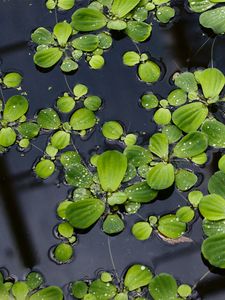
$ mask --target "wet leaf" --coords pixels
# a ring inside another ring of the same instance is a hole
[[[96,279],[98,280],[93,281],[90,286],[89,289],[89,293],[92,295],[94,295],[96,300],[109,300],[113,298],[116,295],[117,291],[116,287],[110,283],[106,283],[100,280],[101,279]]]
[[[150,294],[154,300],[176,300],[177,298],[177,284],[175,279],[170,275],[165,273],[161,273],[153,278],[149,285],[149,290]]]
[[[65,95],[61,97],[57,100],[57,107],[59,111],[63,113],[67,113],[71,112],[74,108],[75,106],[75,102],[73,98],[67,95]]]
[[[87,52],[91,52],[98,48],[99,42],[99,40],[97,36],[93,34],[88,34],[90,35],[83,35],[77,38],[72,41],[72,44],[75,49],[81,50]]]
[[[65,47],[66,44],[69,38],[72,33],[72,26],[65,21],[63,22],[57,23],[54,27],[53,32],[58,41],[59,45],[63,47]]]
[[[175,90],[174,90],[169,94],[168,99],[169,104],[173,106],[180,106],[184,104],[187,100],[187,93],[181,89],[177,89]]]
[[[75,3],[75,0],[58,0],[58,4],[57,4],[60,9],[63,10],[69,10],[74,7]]]
[[[100,99],[98,96],[90,96],[88,97],[84,100],[84,106],[88,109],[92,111],[97,111],[100,107],[102,103],[101,97]]]
[[[21,124],[17,127],[17,129],[18,131],[23,138],[31,139],[35,137],[39,134],[40,128],[38,124],[31,122],[25,122]]]
[[[104,124],[102,128],[102,132],[105,138],[111,139],[112,140],[116,140],[120,138],[122,136],[123,132],[123,128],[120,124],[119,122],[115,121],[109,121],[105,123]]]
[[[198,177],[192,172],[194,171],[190,171],[183,169],[179,169],[181,170],[178,170],[175,176],[175,183],[177,188],[182,191],[186,191],[193,187],[196,183],[198,179]]]
[[[132,185],[126,188],[124,191],[127,196],[129,201],[137,203],[146,203],[150,202],[156,198],[158,193],[157,191],[150,188],[146,181],[142,181],[142,182],[135,183]]]
[[[111,192],[116,191],[119,187],[125,175],[127,167],[127,160],[126,156],[119,152],[114,150],[110,151],[107,151],[100,155],[97,161],[97,170],[100,182],[101,185],[104,191],[108,191]]]
[[[188,134],[180,140],[177,144],[174,149],[174,156],[181,158],[190,158],[199,154],[203,152],[207,149],[208,145],[208,139],[206,135],[196,131],[197,132],[192,132]]]
[[[9,122],[13,122],[17,120],[24,115],[27,111],[29,106],[28,101],[25,97],[18,95],[17,95],[9,98],[6,103],[3,114],[3,118],[7,121]]]
[[[47,45],[51,44],[54,40],[51,32],[46,29],[42,27],[38,27],[32,34],[31,37],[33,42],[39,45]]]
[[[170,123],[171,119],[171,113],[169,109],[163,108],[159,108],[161,109],[158,109],[155,113],[153,118],[155,122],[159,125],[166,125]]]
[[[167,164],[160,162],[162,163],[159,163],[151,169],[147,175],[147,182],[149,186],[153,189],[158,190],[162,190],[168,188],[173,185],[174,181],[174,168],[172,164]]]
[[[101,32],[101,33],[97,35],[99,42],[99,48],[103,49],[107,49],[111,47],[112,43],[112,38],[108,32]]]
[[[6,74],[3,78],[3,81],[4,85],[8,88],[14,88],[19,87],[21,83],[23,78],[19,73],[14,72]]]
[[[149,143],[149,147],[150,151],[156,155],[164,160],[167,160],[168,158],[169,146],[168,139],[166,135],[162,133],[156,133],[150,138]]]
[[[104,66],[105,62],[104,58],[100,55],[93,55],[90,60],[89,63],[89,64],[91,68],[96,70],[100,69]]]
[[[195,215],[195,211],[190,207],[188,206],[184,206],[180,208],[179,208],[176,213],[176,217],[180,220],[179,221],[186,223],[188,223],[192,221]]]
[[[123,204],[125,201],[126,203],[126,201],[128,197],[126,193],[124,192],[115,192],[117,193],[113,193],[108,199],[108,203],[111,207],[112,206],[120,204]]]
[[[72,16],[72,27],[76,30],[85,32],[88,31],[94,31],[100,29],[106,25],[106,17],[99,11],[95,9],[89,8],[81,8],[77,10],[76,10],[74,14]]]
[[[167,125],[163,127],[162,132],[164,134],[167,136],[169,143],[170,144],[177,142],[182,136],[182,134],[181,130],[174,125]]]
[[[26,299],[27,294],[28,296],[29,290],[28,286],[25,282],[19,281],[18,281],[14,283],[12,287],[12,292],[13,296],[17,299],[15,300],[22,300]]]
[[[72,161],[71,158],[70,157],[70,162],[67,164],[65,172],[65,178],[68,184],[74,186],[74,187],[89,188],[90,186],[93,182],[93,177],[89,170],[81,164],[79,163],[75,164],[74,159],[74,156]],[[77,156],[75,159],[76,160],[78,160]]]
[[[37,292],[30,296],[29,300],[53,300],[51,299],[58,300],[63,300],[63,293],[61,289],[57,287],[53,286],[51,286],[43,289]]]
[[[208,237],[221,233],[225,233],[225,220],[209,221],[211,220],[204,219],[202,224],[202,228],[205,235],[209,236]]]
[[[221,171],[217,171],[219,172],[214,173],[211,177],[208,183],[208,189],[211,194],[217,194],[224,198],[225,198],[225,173]]]
[[[225,219],[225,199],[220,196],[216,194],[213,194],[205,196],[200,200],[199,206],[199,209],[202,215],[208,220],[215,221]]]
[[[133,66],[137,65],[140,61],[140,56],[137,52],[131,51],[126,52],[123,56],[123,63],[128,66]]]
[[[146,40],[150,37],[152,29],[152,26],[144,22],[132,21],[128,21],[127,23],[127,27],[125,30],[126,34],[135,42],[142,42]]]
[[[215,119],[208,119],[203,123],[202,127],[202,131],[208,136],[208,141],[210,146],[218,148],[225,148],[225,125]]]
[[[189,4],[192,11],[200,13],[205,11],[211,8],[216,4],[211,2],[213,1],[207,0],[189,0]]]
[[[172,115],[172,119],[174,123],[178,128],[187,133],[191,132],[192,131],[196,131],[202,124],[206,118],[208,114],[208,108],[203,104],[199,102],[195,102],[193,103],[187,104],[178,108]]]
[[[103,213],[105,209],[105,205],[101,200],[93,198],[89,198],[91,199],[85,199],[77,200],[73,203],[68,206],[66,210],[66,218],[73,227],[80,229],[84,229],[88,228],[92,225],[100,218]]]
[[[148,94],[144,94],[141,98],[141,104],[144,108],[148,110],[158,107],[159,101],[158,99],[154,94],[150,93]]]
[[[210,264],[216,267],[224,269],[225,267],[225,233],[219,233],[208,238],[203,242],[201,250],[202,250],[202,253],[206,260],[207,260],[211,263]]]
[[[51,142],[52,146],[59,150],[61,150],[67,147],[70,143],[70,134],[64,131],[59,131],[55,133],[54,133],[52,137],[51,138]]]
[[[138,222],[134,224],[132,228],[132,233],[135,237],[136,239],[141,240],[146,240],[150,237],[153,230],[149,223],[147,222]]]
[[[171,215],[166,215],[160,218],[158,222],[158,231],[165,236],[172,239],[177,239],[179,238],[185,233],[186,229],[186,224],[178,219],[175,215],[169,214]]]
[[[66,73],[74,71],[78,69],[79,67],[79,66],[76,62],[69,58],[65,58],[62,63],[60,67],[62,71]]]
[[[71,116],[70,123],[71,127],[72,125],[73,130],[84,130],[89,129],[95,126],[96,120],[95,114],[90,110],[86,108],[81,108],[74,112],[75,113]]]
[[[88,290],[88,287],[86,283],[82,281],[77,281],[72,284],[72,295],[78,299],[83,299],[83,297],[87,294]]]
[[[126,15],[137,6],[140,1],[141,0],[114,0],[111,8],[111,12],[119,18],[121,18],[125,16]]]
[[[175,12],[174,8],[173,8],[169,6],[161,6],[157,9],[156,14],[156,15],[158,19],[161,23],[167,23],[175,16]]]
[[[7,128],[2,128],[0,131],[0,145],[4,147],[7,147],[11,146],[15,143],[16,139],[16,135],[15,131],[11,128],[9,127],[5,127]]]
[[[189,72],[185,72],[181,73],[176,76],[175,77],[174,81],[176,86],[180,88],[184,91],[188,93],[192,92],[196,92],[198,89],[197,83],[195,77],[193,73]],[[198,0],[196,0],[197,3]]]
[[[111,30],[116,30],[120,31],[125,29],[127,26],[126,22],[122,20],[110,20],[107,24],[107,28],[109,28]]]
[[[44,129],[52,130],[54,129],[58,129],[61,123],[60,119],[58,115],[55,110],[51,108],[46,108],[48,109],[44,109],[39,112],[37,118],[37,122],[40,127]]]
[[[55,247],[54,252],[54,258],[60,263],[66,263],[72,258],[73,254],[73,249],[71,245],[69,244],[63,243],[61,243]]]
[[[105,233],[110,235],[119,233],[123,231],[125,226],[123,220],[118,216],[120,215],[115,214],[111,214],[107,216],[103,223],[103,230]]]
[[[37,163],[37,165],[35,167],[35,172],[37,176],[43,179],[47,179],[49,177],[54,173],[55,167],[54,163],[50,160],[46,159],[44,159]]]
[[[138,74],[141,80],[142,80],[147,83],[153,83],[159,80],[161,73],[160,67],[155,63],[151,61],[147,61],[147,62],[140,64],[138,68]]]
[[[124,284],[126,288],[128,288],[129,291],[132,291],[144,286],[148,285],[151,281],[153,276],[151,272],[146,266],[140,265],[134,265],[130,267],[125,275]]]
[[[133,145],[125,148],[124,153],[126,156],[128,160],[128,162],[132,164],[136,167],[147,164],[152,161],[152,155],[150,151],[140,146],[134,145]]]
[[[202,13],[199,20],[200,24],[204,27],[212,29],[216,34],[223,34],[225,31],[225,7],[223,6],[222,6]]]
[[[34,56],[34,63],[40,67],[45,68],[49,68],[55,65],[61,58],[63,54],[63,52],[59,49],[55,47],[51,48],[50,48],[39,50],[38,50]]]

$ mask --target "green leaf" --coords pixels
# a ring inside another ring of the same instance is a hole
[[[179,208],[176,213],[176,217],[182,222],[187,223],[192,221],[195,215],[195,211],[190,207],[188,206],[184,206],[180,208]]]
[[[128,21],[127,23],[127,27],[125,30],[126,34],[135,42],[143,42],[147,40],[150,37],[152,29],[152,26],[144,22],[132,21]]]
[[[76,165],[73,161],[72,163],[72,165],[71,162],[66,166],[65,174],[65,178],[68,184],[74,186],[74,187],[89,188],[90,186],[93,182],[93,177],[89,170],[81,164],[77,163]]]
[[[83,299],[85,295],[86,295],[88,291],[88,287],[86,283],[82,281],[77,281],[72,284],[72,295],[78,299]]]
[[[221,171],[217,171],[219,172],[214,173],[211,177],[208,183],[208,189],[211,194],[217,194],[224,198],[225,198],[225,173]]]
[[[111,150],[113,151],[107,151],[102,154],[98,157],[97,164],[97,170],[100,182],[101,185],[104,191],[108,191],[111,192],[116,191],[119,187],[125,175],[127,168],[127,160],[126,156],[121,153],[117,151]]]
[[[107,24],[107,28],[111,30],[116,30],[120,31],[125,29],[127,26],[126,22],[122,20],[110,20]]]
[[[62,63],[60,67],[62,71],[67,73],[70,72],[77,70],[79,67],[79,66],[76,62],[69,58],[65,58]]]
[[[3,78],[3,81],[4,85],[8,88],[14,88],[19,87],[21,83],[23,78],[19,73],[14,72],[6,74]]]
[[[140,265],[132,265],[128,270],[125,275],[124,284],[126,288],[130,291],[136,290],[147,285],[151,282],[153,276],[151,272],[146,266]]]
[[[75,0],[58,0],[58,4],[57,4],[60,9],[63,10],[69,10],[74,7],[75,3]]]
[[[10,300],[11,297],[10,297],[8,292],[7,289],[3,283],[0,283],[0,290],[1,300]]]
[[[25,97],[18,95],[16,95],[11,97],[7,100],[3,113],[3,117],[6,121],[11,122],[13,122],[17,120],[24,115],[27,111],[29,106],[28,101]]]
[[[101,200],[93,198],[87,199],[89,198],[86,198],[81,200],[77,200],[73,203],[68,206],[66,210],[66,218],[73,227],[80,229],[87,229],[97,221],[105,211],[105,205]]]
[[[105,60],[104,60],[103,56],[99,55],[93,55],[90,60],[89,63],[89,64],[91,68],[96,70],[101,69],[104,65],[105,64]]]
[[[202,124],[206,118],[208,114],[208,109],[203,103],[199,102],[195,102],[193,103],[187,104],[178,108],[172,115],[172,119],[174,123],[178,128],[187,133],[191,132],[192,131],[196,131]]]
[[[208,141],[210,146],[217,148],[225,148],[225,125],[215,119],[208,119],[203,123],[202,127],[202,131],[208,136]]]
[[[113,285],[110,283],[106,283],[100,280],[100,279],[96,279],[98,280],[93,281],[90,286],[89,289],[89,293],[92,295],[94,295],[96,300],[109,300],[113,298],[116,294],[117,292],[117,288]]]
[[[118,216],[120,215],[115,214],[111,214],[107,216],[103,223],[103,230],[105,233],[110,235],[119,233],[123,231],[125,226],[123,220]]]
[[[219,160],[218,164],[219,170],[225,173],[225,155],[223,155]]]
[[[225,31],[225,7],[223,6],[205,12],[201,14],[199,21],[202,26],[208,28],[212,29],[216,34],[223,34]]]
[[[125,192],[115,192],[117,193],[113,193],[108,199],[108,204],[111,206],[117,205],[120,204],[118,205],[125,203],[128,197],[127,196]]]
[[[162,132],[164,134],[167,136],[169,143],[170,144],[177,142],[182,136],[182,134],[181,130],[174,125],[167,125],[163,127]]]
[[[147,182],[149,186],[153,189],[158,190],[162,190],[168,188],[173,185],[174,181],[174,168],[172,164],[167,164],[160,162],[162,163],[159,163],[151,169],[150,170],[147,175]]]
[[[202,225],[202,227],[204,234],[208,236],[208,237],[211,236],[221,233],[225,233],[225,220],[212,221],[205,219],[204,218]]]
[[[125,192],[127,196],[129,201],[137,203],[146,203],[150,202],[156,198],[158,194],[158,192],[157,191],[150,188],[146,181],[144,181],[142,182],[134,183],[134,184],[126,188],[124,191]]]
[[[67,147],[70,143],[70,133],[68,133],[64,131],[61,130],[53,134],[53,136],[51,138],[51,142],[52,146],[59,150],[61,150]]]
[[[58,48],[55,47],[51,48],[39,50],[38,50],[34,56],[34,63],[40,67],[45,68],[49,68],[55,65],[61,58],[63,54],[63,52]]]
[[[153,83],[159,80],[161,72],[160,67],[155,63],[151,61],[147,61],[147,62],[140,64],[138,68],[138,74],[141,80],[142,80],[147,83]]]
[[[124,153],[126,156],[128,160],[128,162],[132,164],[136,167],[138,167],[147,164],[152,161],[152,155],[150,151],[149,150],[137,145],[133,145],[125,148]]]
[[[106,17],[99,11],[95,9],[89,8],[81,8],[77,10],[76,10],[74,14],[72,16],[72,24],[71,22],[72,27],[76,30],[85,32],[88,31],[94,31],[100,29],[106,25],[106,21],[107,21]]]
[[[33,42],[39,45],[47,45],[51,44],[54,40],[51,32],[46,29],[42,27],[38,27],[32,34],[31,37]]]
[[[180,106],[184,104],[187,100],[187,93],[181,89],[176,89],[174,90],[169,94],[168,99],[169,104],[173,106]]]
[[[75,151],[67,151],[63,153],[62,153],[60,157],[60,160],[61,164],[65,167],[63,168],[68,168],[81,163],[81,159],[79,154]]]
[[[170,275],[165,273],[161,273],[153,278],[149,285],[149,290],[150,294],[154,300],[176,300],[177,298],[177,284],[175,279]]]
[[[141,105],[147,110],[148,110],[158,107],[159,101],[157,97],[153,94],[151,93],[147,93],[149,94],[144,94],[141,98]]]
[[[132,228],[132,234],[134,235],[136,239],[141,240],[141,241],[149,239],[153,230],[149,223],[147,222],[138,222],[134,224]]]
[[[199,206],[199,209],[202,215],[208,220],[215,221],[225,219],[225,199],[220,196],[216,194],[213,194],[205,196],[200,200]]]
[[[46,179],[52,175],[55,169],[55,166],[53,162],[47,159],[44,159],[37,163],[37,165],[35,167],[35,172],[37,176],[43,179]]]
[[[23,138],[31,139],[35,137],[39,134],[40,128],[38,124],[31,122],[25,122],[21,124],[17,127],[17,129],[18,131]]]
[[[69,244],[63,243],[61,243],[57,245],[54,250],[54,258],[60,263],[67,263],[72,258],[73,254],[73,249],[71,245]]]
[[[7,147],[11,146],[15,143],[16,139],[16,135],[15,131],[11,128],[9,127],[5,127],[7,128],[2,128],[0,131],[0,145],[4,147]]]
[[[186,225],[185,223],[180,221],[176,216],[177,215],[168,214],[170,215],[166,215],[160,218],[158,222],[158,231],[165,236],[172,239],[177,239],[179,238],[185,233],[186,229]]]
[[[159,109],[155,112],[155,113],[153,118],[156,123],[156,124],[161,125],[168,125],[170,123],[171,119],[171,113],[169,109],[165,108],[161,108]]]
[[[198,179],[198,177],[192,172],[194,171],[190,171],[183,169],[179,169],[181,170],[178,170],[175,176],[175,183],[177,188],[182,191],[186,191],[193,187],[196,183]]]
[[[60,119],[58,115],[55,110],[51,108],[46,108],[48,109],[43,109],[38,113],[37,120],[38,125],[42,128],[45,129],[51,130],[58,129],[61,123]]]
[[[192,92],[196,92],[198,89],[197,83],[195,77],[193,73],[189,72],[184,72],[175,76],[174,81],[176,86],[183,90],[184,91],[188,93]]]
[[[29,300],[63,300],[63,294],[62,290],[58,287],[54,286],[52,286],[43,289],[37,292],[30,296]]]
[[[140,56],[137,52],[133,51],[130,51],[126,52],[123,56],[123,63],[128,66],[133,66],[137,65],[140,61]]]
[[[32,271],[32,272],[29,273],[26,278],[26,282],[28,286],[30,289],[31,290],[37,289],[38,288],[44,283],[44,279],[42,275],[40,273]]]
[[[67,113],[71,112],[74,108],[75,106],[75,102],[73,98],[69,96],[65,95],[61,97],[57,100],[57,107],[59,111],[63,113]]]
[[[72,33],[72,26],[65,21],[63,22],[57,23],[54,27],[53,32],[58,41],[59,45],[63,47],[65,47],[66,44],[69,38]]]
[[[162,6],[158,7],[158,8],[156,12],[156,15],[158,19],[161,23],[168,23],[175,15],[175,9],[169,6]]]
[[[211,8],[216,4],[211,2],[213,1],[209,0],[189,0],[189,4],[192,11],[200,13],[205,11]]]
[[[188,134],[179,141],[175,147],[173,151],[174,151],[174,156],[181,158],[190,158],[199,154],[203,152],[207,149],[208,145],[208,140],[207,136],[203,133],[199,132],[195,131],[197,132],[192,132]]]
[[[206,260],[207,260],[211,263],[210,264],[216,267],[224,269],[225,267],[225,233],[219,233],[208,238],[203,242],[201,250],[202,250],[202,253]]]
[[[70,119],[70,125],[72,126],[73,130],[79,130],[77,131],[89,129],[95,126],[96,120],[95,114],[90,110],[86,108],[81,108],[74,112]]]
[[[88,96],[84,101],[84,106],[88,109],[92,111],[97,111],[100,107],[102,103],[102,101],[100,97],[96,96]]]
[[[112,45],[112,39],[111,35],[107,32],[101,32],[101,33],[97,35],[99,42],[99,48],[104,49],[109,49]]]
[[[98,48],[99,42],[99,40],[97,36],[93,34],[89,34],[87,35],[83,35],[77,38],[72,41],[72,44],[75,49],[81,50],[87,52],[91,52]]]
[[[105,138],[111,139],[112,140],[116,140],[120,138],[122,136],[123,132],[123,128],[120,124],[119,122],[115,121],[109,121],[105,123],[104,124],[102,128],[102,132]]]
[[[13,296],[17,299],[15,300],[22,300],[26,299],[27,294],[28,296],[29,289],[26,283],[21,281],[18,281],[14,283],[12,287],[12,292]]]
[[[164,160],[167,160],[168,157],[169,147],[168,139],[166,135],[162,133],[155,133],[150,139],[149,143],[149,147],[150,151],[156,155]]]
[[[87,94],[88,92],[88,87],[86,85],[82,84],[78,83],[80,84],[76,84],[73,89],[73,92],[76,98],[77,97],[79,99],[83,96]]]
[[[126,15],[137,6],[140,1],[141,0],[114,0],[111,9],[112,14],[113,14],[119,18],[123,18]]]
[[[201,85],[205,98],[214,98],[218,96],[221,92],[225,84],[225,78],[222,72],[219,70],[215,68],[209,68],[203,71],[199,71],[195,72],[195,76],[200,85]],[[225,9],[224,12],[225,14]]]

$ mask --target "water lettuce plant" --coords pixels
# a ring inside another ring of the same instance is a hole
[[[75,4],[75,0],[47,0],[46,3],[46,7],[50,10],[56,9],[56,8],[60,10],[65,11],[69,10],[73,8]]]

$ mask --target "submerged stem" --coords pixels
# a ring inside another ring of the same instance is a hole
[[[113,269],[115,273],[117,282],[119,283],[120,281],[118,274],[116,270],[116,268],[113,257],[111,247],[110,241],[110,237],[109,236],[107,240],[109,253],[110,258],[113,268]]]
[[[192,287],[192,290],[194,290],[200,282],[204,280],[211,272],[210,270],[206,272],[198,281],[199,282],[195,282],[197,283]]]

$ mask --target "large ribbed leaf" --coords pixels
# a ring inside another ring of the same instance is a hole
[[[38,50],[34,56],[34,63],[40,67],[45,68],[49,68],[56,64],[60,59],[62,57],[63,53],[59,48],[53,47],[55,48],[50,48],[46,49]]]
[[[57,23],[54,27],[53,33],[57,39],[60,46],[65,47],[66,44],[69,38],[72,33],[72,26],[65,21],[63,22]]]
[[[225,220],[211,221],[204,219],[202,224],[202,228],[205,235],[210,236],[215,235],[221,233],[225,233]]]
[[[99,10],[90,8],[81,8],[77,10],[76,10],[74,14],[72,16],[72,24],[71,22],[72,27],[76,30],[85,32],[88,31],[94,31],[99,29],[105,26],[106,24],[106,18]]]
[[[195,131],[197,132],[192,132],[188,134],[178,142],[174,149],[174,154],[176,157],[183,158],[190,158],[199,154],[203,152],[207,149],[208,145],[208,141],[207,136],[203,133],[199,132]]]
[[[210,264],[216,267],[223,268],[224,270],[225,266],[225,233],[219,233],[208,238],[203,242],[202,247],[202,253],[206,260],[207,260],[211,263]]]
[[[147,182],[149,186],[153,189],[158,190],[162,190],[170,187],[174,182],[174,168],[172,164],[159,163],[151,169],[147,175]]]
[[[140,1],[141,0],[114,0],[113,3],[111,10],[111,12],[119,18],[121,18],[128,14],[133,8],[135,8]]]
[[[202,88],[205,98],[213,98],[219,96],[219,95],[223,88],[225,83],[225,78],[222,72],[219,70],[215,68],[208,68],[203,71],[199,71],[195,72],[195,75],[196,79],[200,84]]]
[[[144,286],[148,285],[151,281],[153,276],[152,275],[151,271],[146,267],[142,265],[132,265],[128,270],[125,276],[124,283],[125,287],[128,288],[129,291],[132,291]]]
[[[29,300],[62,300],[63,298],[63,293],[61,289],[57,287],[53,286],[51,286],[43,289],[37,292],[30,297]]]
[[[155,199],[158,193],[157,191],[150,188],[146,181],[141,182],[137,183],[136,183],[126,188],[124,192],[125,192],[127,196],[129,201],[137,203],[147,203]]]
[[[200,13],[205,11],[209,9],[215,5],[216,4],[211,2],[213,1],[207,0],[189,0],[189,4],[192,11]]]
[[[212,29],[216,34],[223,34],[225,31],[225,6],[221,6],[223,7],[216,8],[205,12],[201,14],[200,19],[200,24],[204,27]]]
[[[9,122],[12,122],[17,120],[21,117],[27,112],[28,108],[28,100],[24,97],[20,95],[16,95],[9,98],[6,103],[3,114],[3,118]]]
[[[208,183],[208,189],[211,194],[217,194],[224,198],[225,198],[225,173],[221,171],[217,171],[219,172],[214,173],[211,177]]]
[[[171,215],[166,215],[160,218],[158,224],[158,231],[165,236],[172,239],[176,239],[180,237],[185,233],[186,229],[186,223],[179,221],[179,220],[176,215],[175,215],[169,214]]]
[[[204,123],[202,127],[202,131],[208,136],[208,141],[209,145],[218,148],[225,148],[225,125],[215,119],[207,119]]]
[[[183,106],[178,108],[172,115],[172,119],[175,125],[183,131],[187,133],[192,131],[196,131],[201,125],[207,116],[208,114],[208,108],[202,103],[198,102],[194,102]]]
[[[102,154],[98,157],[97,164],[97,170],[100,182],[101,185],[104,191],[116,191],[120,185],[125,175],[127,168],[127,159],[125,155],[117,151],[111,150],[113,151],[107,151]]]
[[[88,228],[96,222],[100,217],[103,213],[105,209],[105,204],[101,201],[98,199],[92,198],[88,199],[84,198],[86,199],[78,200],[68,206],[66,210],[66,218],[70,223],[73,227],[80,229],[84,229]]]
[[[212,194],[210,195],[204,196],[200,201],[199,205],[199,209],[202,215],[208,220],[214,221],[219,220],[225,219],[225,199],[220,196],[216,194]]]
[[[170,275],[165,273],[161,273],[153,278],[149,285],[149,291],[151,295],[154,300],[173,300],[177,299],[177,284],[175,279]]]
[[[166,135],[162,133],[155,133],[150,139],[149,144],[149,148],[151,152],[155,154],[159,157],[165,160],[168,158],[169,146],[169,144],[168,139]]]

